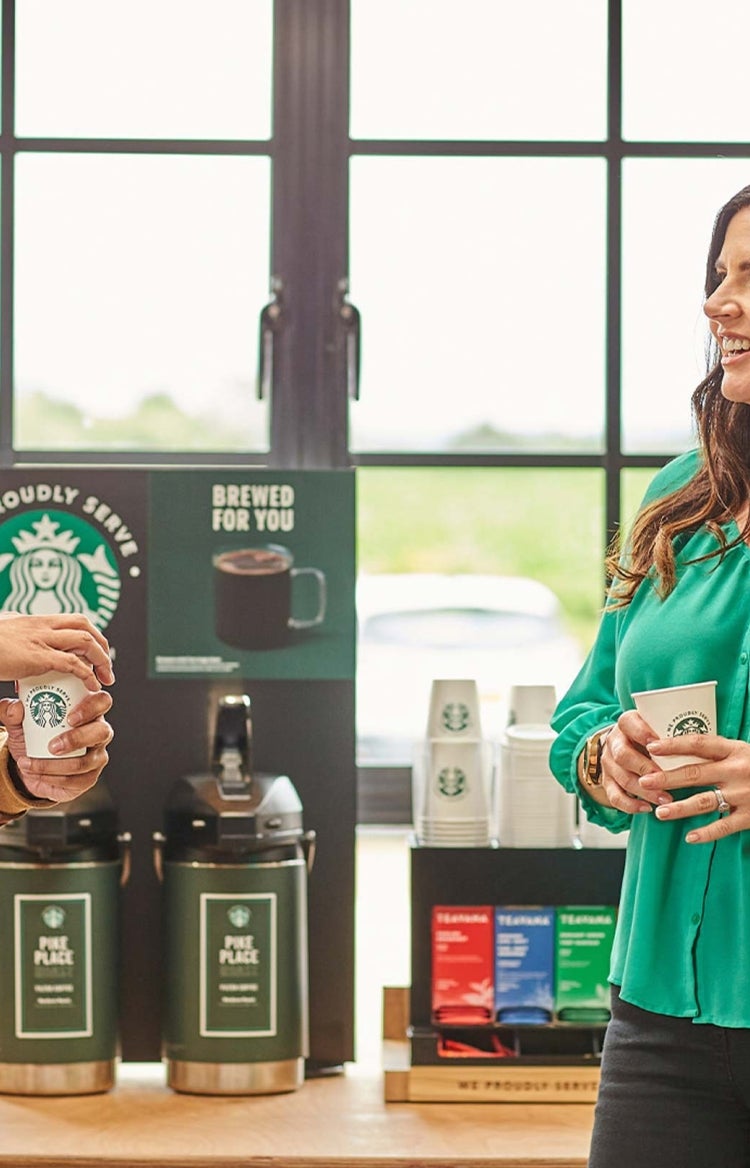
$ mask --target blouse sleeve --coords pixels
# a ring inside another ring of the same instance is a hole
[[[616,809],[604,807],[591,798],[577,782],[577,763],[586,741],[595,731],[615,722],[623,711],[619,703],[615,689],[615,662],[618,626],[625,609],[611,607],[605,609],[593,647],[571,687],[558,705],[551,723],[558,734],[550,751],[550,766],[556,778],[568,790],[578,796],[588,818],[613,832],[619,832],[629,828],[632,816]],[[641,507],[677,489],[696,474],[701,464],[701,456],[697,450],[691,450],[670,462],[657,473],[645,493]]]
[[[631,815],[613,808],[603,806],[590,797],[577,781],[577,763],[587,739],[596,731],[615,722],[623,711],[617,699],[614,689],[617,610],[605,610],[594,645],[579,673],[566,694],[559,703],[551,722],[552,728],[558,733],[550,751],[550,765],[554,775],[564,788],[578,796],[589,819],[613,832],[619,832],[630,828]]]

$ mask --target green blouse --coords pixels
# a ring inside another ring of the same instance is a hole
[[[750,831],[738,832],[712,844],[685,844],[684,837],[691,825],[699,826],[716,818],[716,813],[679,821],[660,821],[652,814],[631,815],[601,806],[580,791],[576,778],[577,759],[588,736],[634,706],[633,691],[716,679],[718,732],[726,737],[750,741],[750,712],[747,699],[750,668],[750,548],[743,542],[720,558],[695,565],[686,562],[716,548],[716,539],[703,528],[693,535],[677,538],[677,586],[664,601],[647,579],[626,608],[605,610],[593,648],[573,684],[559,704],[551,723],[558,733],[549,757],[553,773],[565,788],[580,795],[587,817],[614,832],[630,829],[610,976],[625,1000],[646,1010],[729,1027],[750,1027]],[[657,474],[646,495],[646,501],[671,493],[695,474],[700,464],[699,453],[693,451],[676,459]],[[735,523],[725,528],[729,541],[738,535]]]

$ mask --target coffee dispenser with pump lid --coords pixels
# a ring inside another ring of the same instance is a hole
[[[252,763],[252,730],[248,695],[223,696],[217,710],[210,773],[184,776],[173,786],[165,810],[163,836],[156,836],[156,863],[163,878],[166,959],[164,1031],[168,1084],[178,1091],[211,1094],[260,1094],[294,1090],[302,1084],[308,1039],[307,934],[307,873],[312,864],[315,832],[304,832],[301,801],[288,775],[255,772]]]
[[[103,780],[69,803],[35,809],[0,828],[0,940],[5,988],[0,998],[0,1093],[32,1095],[75,1095],[107,1091],[114,1085],[117,1048],[120,888],[127,881],[130,864],[130,834],[118,832],[118,812]]]

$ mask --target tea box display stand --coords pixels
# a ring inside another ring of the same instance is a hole
[[[412,984],[409,991],[387,991],[384,1012],[389,1040],[384,1049],[385,1099],[390,1102],[594,1102],[598,1088],[601,1047],[606,1021],[576,1022],[553,1020],[536,1024],[506,1024],[493,1019],[477,1024],[435,1022],[432,1007],[432,919],[434,906],[502,905],[507,906],[618,905],[625,855],[621,849],[429,848],[412,843],[410,851],[411,887],[411,956]],[[406,1033],[397,1034],[400,1022],[406,1022]]]

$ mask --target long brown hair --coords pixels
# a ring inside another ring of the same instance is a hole
[[[710,334],[706,352],[708,374],[693,392],[691,403],[702,457],[700,469],[692,479],[677,490],[645,507],[636,517],[628,540],[626,557],[622,556],[617,540],[607,556],[607,569],[612,579],[610,600],[614,607],[628,605],[639,586],[653,568],[657,577],[656,586],[661,597],[669,595],[676,583],[675,537],[705,527],[716,537],[717,548],[699,559],[718,557],[750,535],[750,514],[736,539],[729,543],[721,525],[740,512],[750,499],[750,409],[746,403],[729,402],[721,393],[723,375],[718,345]],[[728,224],[738,211],[750,205],[750,186],[746,186],[725,203],[715,218],[706,265],[705,298],[709,297],[719,284],[715,265],[722,248]]]

